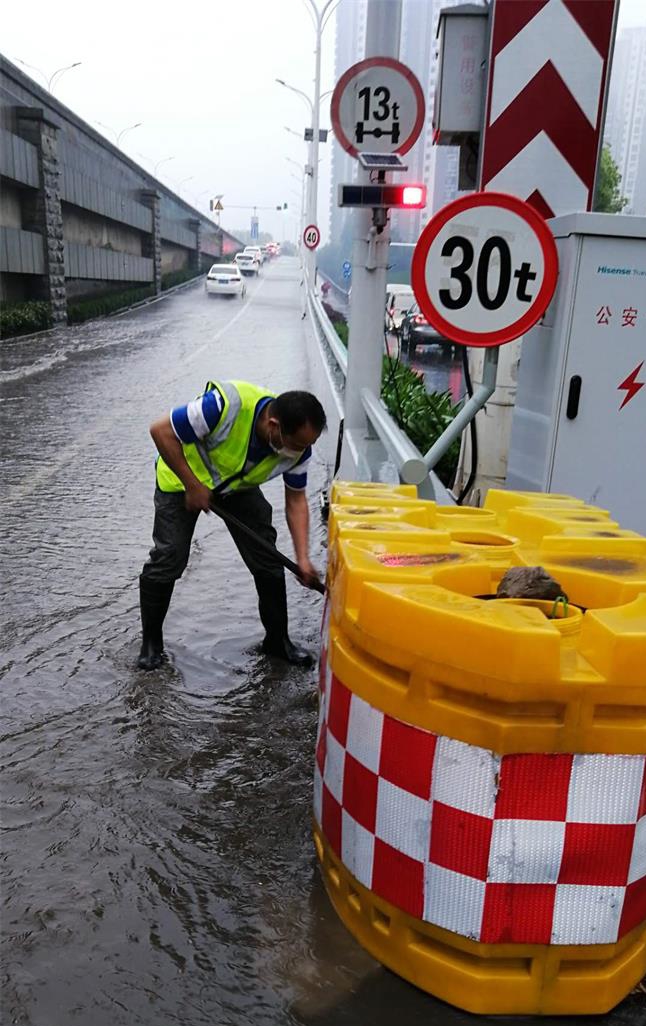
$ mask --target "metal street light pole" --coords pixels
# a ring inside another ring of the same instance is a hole
[[[50,92],[52,91],[52,86],[54,79],[58,76],[62,77],[65,72],[74,68],[81,65],[82,62],[78,61],[71,64],[62,68],[58,69],[50,76],[47,87]]]
[[[120,131],[117,137],[116,144],[118,146],[122,137],[128,132],[140,127],[143,123],[139,122],[127,127]]]
[[[318,180],[320,113],[320,105],[322,98],[320,88],[321,66],[321,41],[324,28],[338,0],[326,0],[320,10],[314,0],[305,0],[312,16],[316,36],[315,53],[314,96],[313,101],[302,91],[290,85],[281,79],[276,79],[277,82],[300,96],[307,104],[311,114],[312,132],[312,139],[309,144],[307,194],[306,207],[308,223],[317,224],[318,216]],[[307,250],[304,256],[305,268],[312,285],[314,285],[316,260],[314,251]]]
[[[154,166],[153,174],[157,176],[157,171],[160,166],[164,163],[171,160],[175,159],[174,156],[168,156],[170,157],[164,158],[157,162]]]
[[[376,396],[380,396],[384,337],[384,315],[390,231],[387,223],[379,233],[373,223],[373,210],[357,209],[353,214],[352,284],[350,303],[348,361],[345,395],[344,432],[341,475],[353,475],[360,464],[366,460],[367,441],[373,434],[362,403],[362,390],[366,388]],[[402,0],[369,0],[367,8],[365,58],[381,56],[399,58]],[[360,170],[358,180],[360,184],[369,182],[370,171]]]
[[[36,72],[41,75],[45,83],[47,90],[51,92],[52,84],[57,75],[62,76],[67,71],[81,65],[82,62],[74,62],[73,64],[57,69],[54,73],[49,76],[39,68],[30,64],[19,58],[15,57],[13,59],[18,63]]]
[[[13,60],[30,69],[37,72],[43,77],[46,86],[47,85],[48,79],[47,75],[40,69],[19,58],[15,57],[14,56]]]
[[[308,215],[310,223],[318,224],[319,139],[320,121],[321,86],[321,48],[322,34],[327,20],[326,16],[331,13],[336,0],[326,0],[320,10],[314,0],[305,0],[311,11],[315,27],[316,39],[315,54],[314,97],[312,107],[312,140],[310,154],[311,179],[309,193],[309,202]],[[308,251],[310,255],[308,271],[310,275],[310,284],[314,287],[315,279],[316,256],[314,251]]]
[[[311,219],[313,202],[312,197],[312,177],[311,172],[313,157],[313,147],[314,145],[313,138],[308,144],[308,161],[305,167],[305,184],[306,198],[305,205],[306,217]],[[304,91],[290,85],[283,80],[277,78],[276,82],[296,94],[306,103],[310,113],[310,122],[313,123],[314,119],[314,107],[312,101]],[[310,266],[312,263],[312,256],[311,251],[306,250],[303,257],[305,268],[308,274],[311,273]]]
[[[301,236],[305,227],[305,213],[306,209],[305,205],[306,179],[306,173],[304,168],[296,161],[286,156],[285,160],[297,167],[299,171],[299,180],[301,184],[300,199],[300,215],[299,222]]]
[[[92,122],[93,123],[110,132],[111,132],[115,139],[115,145],[116,143],[117,135],[116,131],[112,128],[99,121]]]

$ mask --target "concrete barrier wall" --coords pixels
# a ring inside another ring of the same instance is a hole
[[[66,321],[67,296],[96,295],[103,282],[106,291],[114,290],[114,282],[152,284],[159,293],[162,273],[184,269],[205,270],[214,259],[237,252],[244,245],[163,185],[4,57],[0,59],[0,297],[6,300],[43,299],[49,301],[54,322]]]

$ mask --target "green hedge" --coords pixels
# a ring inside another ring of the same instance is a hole
[[[381,397],[391,416],[422,454],[427,452],[456,416],[461,404],[454,404],[450,393],[427,392],[423,376],[397,358],[384,355],[382,373]],[[436,475],[449,488],[454,481],[460,450],[460,439],[454,442],[435,468]],[[346,347],[348,343],[348,325],[343,315],[327,304],[323,304],[339,337]]]
[[[450,392],[427,392],[423,376],[396,358],[384,355],[383,366],[381,397],[393,418],[423,455],[427,452],[453,420],[462,404],[454,404]],[[457,439],[435,467],[435,471],[443,484],[449,487],[453,484],[457,467],[461,441]]]
[[[162,290],[166,290],[172,287],[200,276],[205,272],[191,268],[185,268],[176,271],[168,272],[162,275],[161,282]]]
[[[44,301],[29,301],[17,304],[4,304],[0,310],[0,338],[8,338],[31,333],[50,328],[52,323],[49,304]]]
[[[74,303],[68,305],[68,324],[82,323],[87,320],[107,315],[121,309],[125,308],[152,297],[155,293],[153,284],[116,292],[97,297],[79,300]]]

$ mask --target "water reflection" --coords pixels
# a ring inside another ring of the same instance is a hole
[[[423,377],[428,392],[450,392],[452,399],[456,404],[464,398],[464,384],[460,346],[441,345],[418,345],[412,357],[400,350],[399,344],[395,336],[388,336],[387,345],[389,354],[394,357],[398,356],[413,369]]]

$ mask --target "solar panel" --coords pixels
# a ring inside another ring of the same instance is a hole
[[[391,154],[385,153],[369,153],[363,152],[358,155],[359,162],[362,166],[371,170],[407,170],[407,166],[399,155],[395,153]]]

